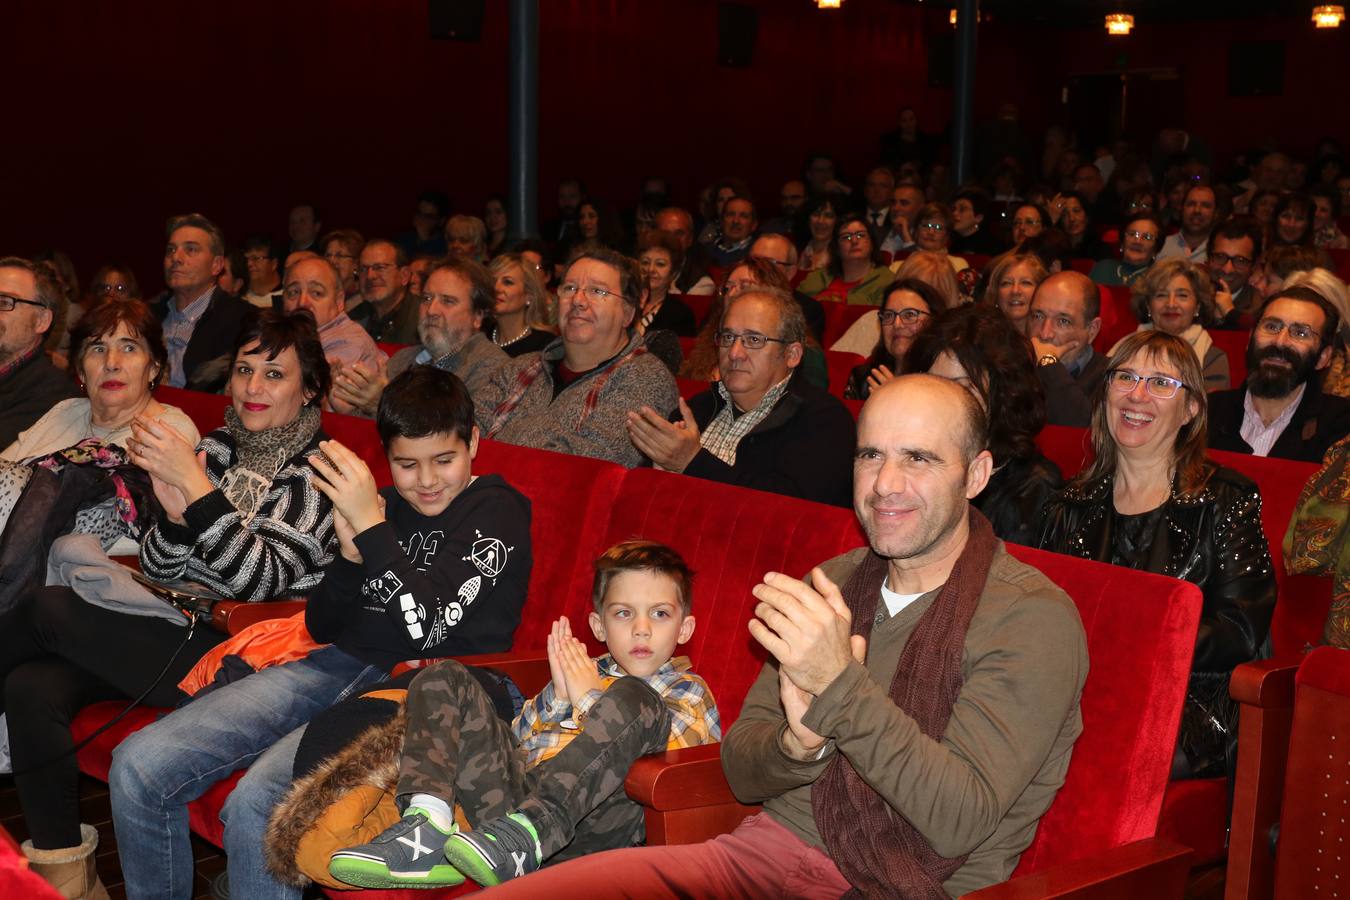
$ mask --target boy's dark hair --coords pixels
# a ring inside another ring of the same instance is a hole
[[[454,434],[467,445],[471,442],[474,423],[474,408],[473,401],[462,381],[452,373],[428,365],[415,365],[390,381],[380,398],[376,418],[376,428],[383,446],[387,451],[394,437],[420,438],[436,434]]]
[[[635,539],[621,542],[607,549],[593,564],[595,572],[592,588],[593,610],[599,615],[603,610],[603,602],[611,580],[620,573],[631,571],[649,571],[665,575],[675,581],[678,589],[682,613],[687,616],[692,611],[692,585],[693,573],[684,559],[675,549],[658,542]]]

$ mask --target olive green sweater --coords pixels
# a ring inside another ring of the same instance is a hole
[[[860,774],[946,858],[968,853],[968,860],[943,886],[953,897],[1007,879],[1034,836],[1036,825],[1064,780],[1074,742],[1081,731],[1079,699],[1088,668],[1085,636],[1074,603],[1041,572],[1012,558],[1001,545],[996,551],[985,590],[967,633],[962,668],[964,683],[941,743],[928,739],[887,694],[905,642],[938,593],[928,592],[890,618],[879,597],[877,608],[883,620],[873,626],[865,667],[855,662],[813,700],[803,724],[831,740],[819,761],[799,762],[785,755],[780,739],[785,726],[774,661],[767,664],[749,693],[741,715],[726,735],[721,759],[731,788],[742,802],[764,802],[767,813],[810,844],[824,848],[811,811],[811,786],[838,752],[845,755]],[[822,565],[824,572],[842,587],[867,551],[864,547]]]

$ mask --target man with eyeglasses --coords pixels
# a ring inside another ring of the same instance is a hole
[[[1322,393],[1319,373],[1329,366],[1332,349],[1330,343],[1341,323],[1337,309],[1313,289],[1300,286],[1280,290],[1262,306],[1245,355],[1249,374],[1243,387],[1209,394],[1208,435],[1210,448],[1319,463],[1331,445],[1350,433],[1350,400]]]
[[[798,261],[798,253],[796,247],[790,239],[782,234],[772,233],[761,235],[752,242],[747,257],[763,259],[772,263],[784,276],[790,282],[795,274]],[[805,317],[807,326],[818,342],[822,342],[826,324],[824,307],[813,297],[794,290],[793,296]]]
[[[1217,196],[1212,186],[1197,184],[1187,189],[1183,200],[1180,231],[1166,238],[1157,257],[1158,261],[1174,258],[1188,259],[1192,262],[1203,264],[1207,258],[1208,240],[1216,222]]]
[[[164,271],[167,290],[149,305],[161,320],[170,366],[167,382],[170,386],[213,393],[220,392],[228,378],[233,358],[234,340],[250,306],[217,286],[217,279],[226,264],[224,236],[207,217],[195,213],[175,217],[168,222],[164,258]]]
[[[29,260],[16,257],[0,258],[0,447],[7,447],[57,403],[78,396],[72,380],[52,365],[42,347],[45,336],[51,326],[61,288],[52,277]]]
[[[678,394],[673,374],[632,328],[640,302],[643,278],[636,262],[610,249],[585,250],[570,263],[557,292],[559,307],[559,337],[539,352],[508,360],[494,372],[486,387],[472,394],[481,436],[520,445],[607,460],[632,468],[647,460],[628,438],[625,425],[628,412],[645,406],[667,413],[676,409]]]
[[[406,252],[402,247],[387,239],[374,239],[366,243],[360,254],[358,271],[361,281],[361,291],[365,302],[350,311],[350,315],[378,342],[401,344],[414,344],[418,338],[419,303],[407,290],[411,276]]]
[[[1233,216],[1221,223],[1210,236],[1207,253],[1207,263],[1210,275],[1215,287],[1215,303],[1221,318],[1215,327],[1222,329],[1248,329],[1252,327],[1261,299],[1259,292],[1249,282],[1255,263],[1261,256],[1263,241],[1263,228],[1255,218],[1250,216]]]
[[[1037,286],[1028,316],[1028,333],[1037,363],[1037,375],[1045,393],[1048,424],[1087,428],[1090,423],[1094,398],[1100,391],[1100,381],[1109,361],[1094,349],[1093,342],[1101,328],[1099,291],[1097,285],[1079,271],[1065,271],[1048,276]]]
[[[725,307],[716,335],[720,381],[688,402],[680,401],[678,421],[671,421],[650,406],[628,413],[627,429],[634,446],[660,468],[711,480],[842,506],[851,504],[852,455],[855,433],[852,416],[839,400],[797,373],[803,356],[806,326],[800,309],[787,292],[757,286],[733,297]]]
[[[271,239],[261,235],[255,235],[248,238],[242,246],[248,274],[248,286],[241,298],[253,306],[264,308],[275,308],[279,301],[282,280],[280,275],[278,254]]]

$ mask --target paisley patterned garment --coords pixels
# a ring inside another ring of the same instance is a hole
[[[1284,541],[1285,565],[1290,574],[1332,575],[1332,603],[1324,629],[1324,639],[1329,645],[1350,649],[1350,547],[1346,541],[1350,514],[1350,436],[1332,446],[1324,458],[1323,466],[1304,487]]]

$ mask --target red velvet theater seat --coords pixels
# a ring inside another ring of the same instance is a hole
[[[874,315],[878,307],[862,304],[849,304],[836,300],[820,300],[821,304],[825,311],[826,322],[822,344],[827,349],[840,339],[857,320],[870,313]]]
[[[1235,388],[1241,386],[1245,380],[1247,371],[1246,364],[1246,352],[1251,332],[1247,330],[1240,331],[1211,329],[1207,331],[1216,347],[1222,350],[1228,358],[1230,373],[1230,387]]]

